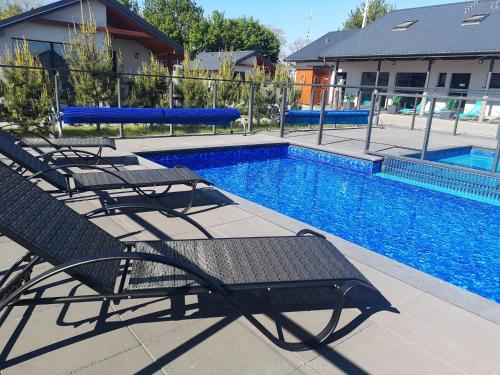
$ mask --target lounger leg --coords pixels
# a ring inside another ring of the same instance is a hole
[[[363,287],[377,291],[371,285],[357,281],[349,281],[339,285],[333,285],[335,296],[335,304],[330,319],[327,324],[320,333],[310,339],[294,343],[289,343],[280,338],[276,337],[255,318],[250,314],[243,310],[235,300],[229,295],[223,294],[238,310],[251,323],[264,335],[272,342],[279,347],[285,350],[292,351],[302,351],[311,349],[319,345],[327,339],[335,330],[338,324],[344,303],[345,296],[355,287]]]
[[[167,185],[165,189],[165,190],[161,191],[163,192],[158,193],[154,192],[155,193],[143,193],[147,196],[151,198],[157,198],[161,197],[165,195],[169,192],[172,187],[172,185]]]
[[[0,301],[9,296],[13,292],[24,284],[30,280],[31,275],[33,268],[38,261],[40,257],[34,256],[28,252],[24,256],[14,263],[14,264],[0,280],[0,287],[2,287],[5,283],[5,287],[0,289]],[[23,267],[12,279],[7,282],[9,278],[22,263],[26,263]]]
[[[191,184],[192,189],[191,190],[190,199],[188,203],[184,209],[180,212],[183,214],[187,213],[187,212],[192,206],[194,202],[195,195],[197,190],[196,190],[198,182],[199,181],[196,181]]]

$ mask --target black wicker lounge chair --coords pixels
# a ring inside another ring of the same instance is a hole
[[[116,150],[115,141],[109,138],[54,138],[35,132],[29,132],[33,137],[16,139],[17,143],[22,147],[27,147],[39,151],[37,157],[48,160],[52,163],[61,165],[70,163],[77,164],[102,165],[115,167],[122,166],[138,165],[139,162],[136,156],[132,155],[109,156],[103,157],[102,152],[103,148],[107,147]],[[87,150],[98,146],[98,151],[94,152]],[[48,148],[50,151],[41,152],[42,148]],[[88,148],[85,151],[78,147]]]
[[[89,221],[37,186],[5,166],[0,165],[0,232],[27,249],[28,253],[12,266],[0,281],[0,311],[10,305],[26,305],[110,300],[117,302],[122,299],[141,298],[210,292],[218,293],[232,305],[272,342],[285,350],[305,350],[321,343],[334,331],[340,316],[345,295],[352,289],[359,286],[375,290],[359,271],[329,242],[315,232],[304,230],[295,236],[283,237],[241,238],[215,239],[191,218],[168,209],[163,210],[189,222],[206,235],[208,239],[140,242],[121,242]],[[238,291],[265,291],[271,288],[301,288],[305,287],[331,287],[335,303],[332,315],[326,326],[317,336],[292,343],[276,337],[237,301]],[[45,280],[63,271],[93,289],[98,294],[82,296],[45,298],[32,298],[23,296],[33,287]],[[55,267],[31,279],[32,270],[39,259],[50,263]]]
[[[116,150],[116,147],[114,139],[104,137],[94,138],[52,138],[46,137],[37,133],[33,133],[36,137],[23,138],[21,145],[27,147],[50,147],[55,149],[68,148],[98,148],[98,154],[100,155],[103,148],[110,148]]]
[[[187,212],[191,207],[194,201],[197,185],[201,183],[209,185],[212,184],[188,168],[182,167],[154,169],[130,170],[120,170],[116,167],[112,170],[93,165],[79,164],[51,165],[47,162],[38,158],[16,144],[15,138],[5,132],[0,131],[0,153],[4,155],[19,166],[33,173],[30,179],[41,178],[59,190],[65,192],[71,196],[76,193],[86,191],[95,191],[130,188],[140,196],[151,197],[159,197],[167,194],[173,185],[187,185],[191,187],[191,192],[189,200],[182,212]],[[64,174],[58,170],[62,169],[66,170],[74,167],[98,170],[100,172]],[[143,187],[157,187],[158,186],[166,187],[161,193],[144,191]]]

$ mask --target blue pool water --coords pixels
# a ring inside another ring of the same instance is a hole
[[[487,171],[491,171],[493,164],[495,152],[494,151],[468,147],[461,147],[452,149],[435,151],[430,152],[426,155],[428,160],[436,161],[447,164],[460,166],[475,169]],[[500,163],[496,171],[500,172]]]
[[[168,167],[182,164],[195,170],[218,187],[292,217],[478,294],[500,303],[500,209],[496,206],[378,177],[372,174],[380,170],[378,165],[367,162],[293,146],[277,146],[249,147],[223,150],[148,154],[142,156]]]

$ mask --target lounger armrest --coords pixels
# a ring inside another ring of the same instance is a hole
[[[173,258],[160,255],[136,252],[124,252],[122,253],[104,253],[98,256],[92,257],[84,257],[71,260],[61,264],[39,274],[35,277],[27,282],[0,301],[0,311],[38,284],[56,275],[69,270],[86,265],[91,265],[95,263],[114,261],[130,260],[135,261],[144,261],[172,266],[196,277],[206,283],[208,287],[225,295],[228,294],[221,286],[219,281],[212,277],[208,274],[184,262],[180,262]],[[113,293],[108,297],[113,298]]]
[[[35,132],[28,130],[25,131],[25,132],[35,137],[43,139],[47,144],[47,145],[56,149],[60,149],[61,147],[53,143],[50,139],[50,138]],[[19,141],[20,145],[23,146],[24,144],[22,138]],[[49,130],[48,130],[51,135],[56,136],[56,135]]]
[[[105,213],[116,210],[137,209],[144,209],[156,211],[164,213],[181,219],[187,222],[192,225],[205,235],[207,238],[212,239],[213,237],[203,226],[193,219],[186,215],[169,208],[162,205],[153,204],[131,203],[125,203],[121,204],[107,205],[106,206],[91,211],[84,215],[88,218],[95,216],[101,213]]]
[[[318,232],[315,231],[310,229],[303,229],[298,232],[297,232],[296,236],[302,237],[303,236],[307,235],[311,235],[324,239],[326,239],[326,237]]]
[[[67,164],[55,166],[51,166],[51,167],[44,170],[36,173],[31,176],[30,179],[35,178],[41,175],[50,171],[61,169],[77,167],[78,168],[82,168],[98,170],[105,173],[109,174],[115,177],[124,183],[124,185],[132,189],[141,195],[144,195],[140,188],[133,184],[129,182],[124,178],[109,170],[104,168],[92,165],[83,164],[79,164]]]
[[[105,163],[105,164],[110,166],[117,171],[119,171],[119,169],[116,165],[109,161],[105,158],[95,153],[88,151],[76,149],[66,148],[61,148],[56,150],[45,153],[38,155],[39,158],[51,157],[51,156],[56,154],[60,154],[66,157],[65,153],[72,153],[76,155],[77,157],[81,157],[80,153],[81,154],[89,155]]]

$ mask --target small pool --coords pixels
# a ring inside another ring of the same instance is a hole
[[[489,172],[492,170],[495,153],[495,151],[471,147],[461,147],[459,148],[447,149],[428,152],[426,156],[427,160],[435,161],[447,164],[487,171]],[[500,163],[496,171],[500,172]],[[411,154],[413,156],[420,157],[420,155]]]
[[[263,146],[147,154],[141,155],[168,168],[180,164],[190,167],[220,188],[304,222],[485,297],[500,303],[500,210],[497,206],[475,201],[428,189],[378,177],[373,174],[380,171],[379,164],[300,147],[284,145]]]

